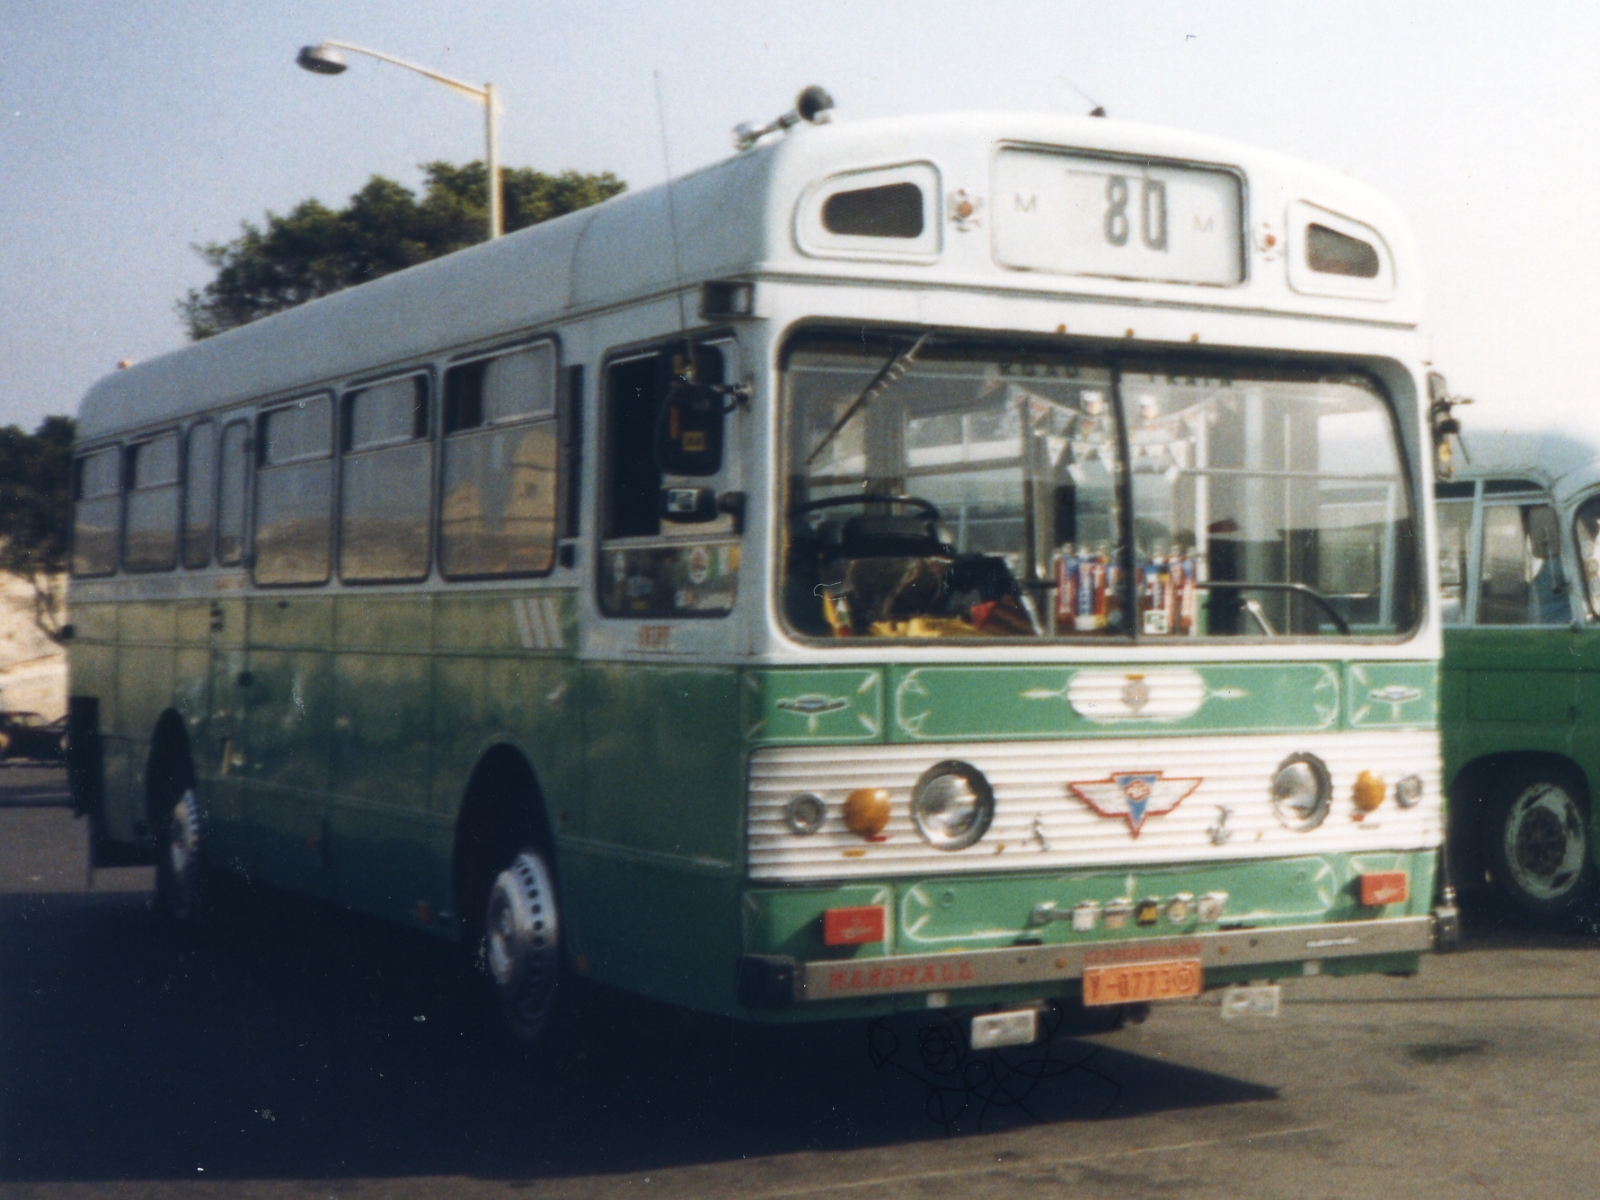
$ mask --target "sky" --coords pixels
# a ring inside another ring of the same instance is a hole
[[[0,13],[0,426],[75,411],[83,392],[121,359],[145,360],[185,344],[175,303],[211,276],[195,245],[232,239],[241,227],[313,196],[337,208],[374,173],[418,189],[421,162],[482,157],[482,109],[419,75],[355,55],[345,75],[317,77],[294,66],[299,46],[330,38],[356,43],[474,82],[493,81],[501,97],[502,162],[546,170],[613,171],[637,189],[726,157],[734,124],[775,118],[807,83],[827,87],[840,121],[969,109],[1085,113],[1093,99],[1117,118],[1168,125],[1268,147],[1337,169],[1385,193],[1409,219],[1422,251],[1433,359],[1457,391],[1480,401],[1464,418],[1574,420],[1589,413],[1591,324],[1600,274],[1600,70],[1600,5],[1581,3],[1309,3],[1028,0],[768,3],[763,0],[588,0],[579,6],[500,0],[277,2],[271,0],[16,0]]]

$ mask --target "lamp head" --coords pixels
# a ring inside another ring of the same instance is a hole
[[[296,59],[297,65],[304,69],[314,73],[329,75],[337,75],[347,70],[347,62],[340,52],[323,44],[318,45],[302,47]]]

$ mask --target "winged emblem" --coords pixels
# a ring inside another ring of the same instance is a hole
[[[1107,779],[1067,783],[1067,789],[1101,816],[1126,819],[1133,836],[1137,837],[1146,818],[1170,812],[1203,783],[1201,778],[1165,778],[1162,771],[1113,772]]]

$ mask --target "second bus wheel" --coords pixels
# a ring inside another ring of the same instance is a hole
[[[490,977],[506,1027],[513,1038],[524,1047],[541,1047],[548,1043],[563,1002],[563,952],[558,905],[552,875],[540,851],[525,846],[497,876],[491,888],[484,920],[484,965]]]
[[[158,907],[163,915],[181,924],[199,924],[210,915],[211,899],[210,879],[204,862],[205,834],[203,813],[193,788],[185,787],[177,794],[172,805],[164,812],[165,826],[158,831],[156,897]]]
[[[1485,850],[1495,888],[1513,906],[1534,917],[1553,921],[1571,913],[1594,891],[1596,878],[1586,790],[1573,775],[1556,767],[1513,767],[1495,782],[1485,830]]]

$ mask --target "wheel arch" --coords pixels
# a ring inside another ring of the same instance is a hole
[[[456,819],[451,856],[452,887],[458,927],[467,941],[479,934],[495,870],[517,850],[530,844],[542,851],[559,888],[559,869],[555,852],[555,842],[544,792],[529,758],[514,744],[500,741],[483,752],[470,775]]]
[[[182,717],[174,708],[167,708],[159,716],[152,732],[145,774],[146,811],[150,830],[160,829],[158,808],[174,791],[193,786],[195,782],[192,752],[186,727]]]

